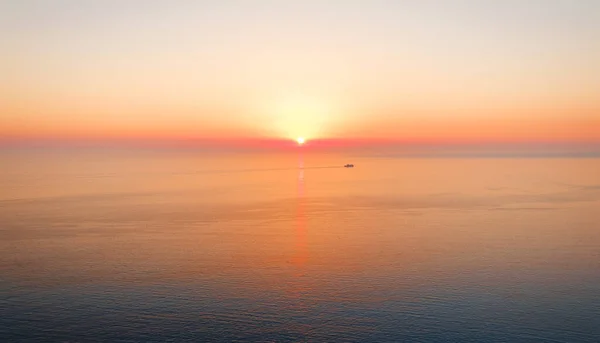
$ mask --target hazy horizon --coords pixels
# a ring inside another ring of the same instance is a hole
[[[573,158],[600,158],[600,143],[564,143],[560,142],[514,143],[493,143],[403,142],[384,140],[319,140],[309,141],[300,146],[295,141],[282,139],[224,140],[183,139],[179,140],[149,140],[125,139],[108,141],[104,140],[54,140],[8,140],[0,141],[0,154],[27,154],[36,152],[48,154],[61,153],[78,153],[94,155],[96,153],[113,153],[117,152],[133,154],[172,153],[191,153],[201,157],[204,153],[225,154],[248,153],[268,153],[279,152],[293,155],[307,153],[325,154],[330,153],[343,153],[349,156],[402,157],[461,158],[465,157],[514,158],[524,157]]]

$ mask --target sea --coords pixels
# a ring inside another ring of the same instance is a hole
[[[566,158],[408,157],[370,153],[324,152],[296,149],[287,151],[249,152],[158,151],[3,151],[0,155],[0,342],[569,342],[600,342],[600,158]]]

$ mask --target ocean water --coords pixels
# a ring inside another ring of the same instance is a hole
[[[323,154],[299,150],[294,152],[243,154],[73,152],[53,153],[2,153],[0,161],[0,342],[244,342],[600,342],[600,159],[469,159],[401,158]],[[344,163],[355,163],[354,169],[341,168]]]

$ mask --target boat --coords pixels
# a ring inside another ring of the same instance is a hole
[[[352,164],[347,164],[343,166],[346,168],[352,168],[355,166]]]

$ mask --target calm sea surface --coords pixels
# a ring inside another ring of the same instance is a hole
[[[409,159],[294,152],[273,154],[212,155],[185,153],[2,153],[0,161],[0,341],[95,342],[154,342],[177,341],[220,342],[248,341],[265,342],[600,342],[600,159]],[[344,163],[355,163],[354,169],[340,168]]]

